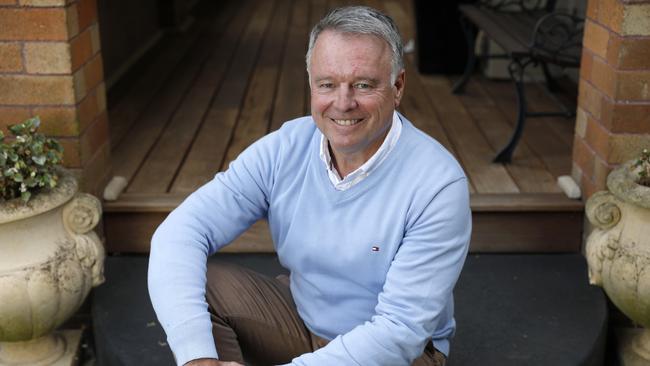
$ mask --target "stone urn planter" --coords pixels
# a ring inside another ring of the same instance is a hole
[[[26,204],[17,199],[0,203],[0,365],[47,365],[57,362],[66,352],[66,340],[60,333],[52,332],[75,313],[93,287],[103,282],[104,249],[97,235],[92,231],[99,221],[101,213],[101,204],[95,197],[78,192],[76,180],[67,172],[61,171],[59,183],[51,192],[36,195]]]
[[[650,286],[650,187],[638,184],[633,159],[610,173],[607,182],[608,191],[602,191],[593,195],[586,203],[586,214],[594,229],[587,240],[586,255],[589,267],[589,279],[591,284],[601,286],[615,305],[629,318],[646,327],[633,338],[629,346],[636,355],[650,362]]]

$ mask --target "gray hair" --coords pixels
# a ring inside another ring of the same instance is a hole
[[[331,11],[315,25],[310,34],[308,50],[306,56],[306,60],[307,72],[310,73],[310,62],[314,46],[318,37],[323,30],[330,30],[352,34],[374,35],[387,42],[391,49],[391,83],[394,83],[399,72],[404,68],[403,57],[403,45],[399,31],[393,20],[388,16],[375,9],[364,6],[349,6],[335,9]]]

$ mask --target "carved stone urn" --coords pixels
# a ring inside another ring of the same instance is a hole
[[[76,180],[67,172],[62,172],[57,187],[49,192],[36,195],[26,204],[14,200],[0,203],[0,365],[49,365],[55,363],[67,352],[65,338],[54,330],[75,313],[93,287],[103,282],[104,249],[97,235],[92,231],[100,219],[101,207],[99,200],[90,195],[78,192]]]
[[[593,195],[586,203],[586,213],[589,220],[595,228],[588,238],[586,246],[586,255],[589,267],[589,279],[591,284],[601,286],[615,305],[629,318],[646,327],[631,340],[630,349],[642,358],[650,361],[650,283],[650,188],[636,183],[636,174],[633,169],[633,161],[629,161],[610,173],[607,182],[608,191],[601,191]]]

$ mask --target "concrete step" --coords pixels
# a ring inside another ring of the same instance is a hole
[[[607,302],[601,289],[588,285],[585,259],[577,254],[515,255],[489,254],[469,256],[455,292],[457,332],[453,341],[448,366],[568,365],[603,366],[607,324]],[[139,365],[174,365],[174,360],[165,340],[165,335],[156,318],[149,300],[146,284],[147,256],[115,256],[107,258],[106,267],[107,283],[94,290],[92,314],[98,366]],[[246,266],[271,276],[286,272],[272,254],[219,254],[219,258]]]

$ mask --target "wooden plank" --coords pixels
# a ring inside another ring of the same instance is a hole
[[[103,209],[105,213],[125,213],[129,212],[138,213],[168,213],[180,205],[189,194],[183,193],[170,194],[146,193],[125,193],[120,196],[118,200],[112,201],[107,201],[103,202]]]
[[[308,13],[308,3],[304,1],[295,1],[292,8],[287,38],[278,86],[273,107],[273,113],[269,130],[272,131],[277,130],[284,122],[303,115],[305,107],[305,101],[307,85],[307,76],[305,68],[305,54],[307,49],[308,37],[307,31]]]
[[[238,36],[243,29],[247,18],[247,7],[242,7],[238,15],[227,24],[215,25],[212,36],[204,38],[201,42],[206,45],[215,45],[211,51],[212,55],[202,67],[201,71],[187,95],[142,165],[129,186],[128,192],[167,192],[182,162],[186,152],[195,136],[205,115],[211,101],[224,75],[235,49]],[[218,30],[224,30],[223,36],[217,37]]]
[[[308,46],[309,39],[309,35],[312,29],[329,10],[326,0],[310,0],[309,19],[305,41]],[[307,115],[311,114],[311,105],[310,103],[311,91],[309,83],[309,79],[307,77],[305,87],[304,114]]]
[[[431,136],[444,146],[448,150],[458,158],[456,151],[448,137],[426,94],[427,92],[425,88],[422,84],[417,74],[417,69],[408,58],[405,60],[406,66],[406,83],[403,97],[402,98],[400,109],[407,118],[418,128]]]
[[[576,252],[580,249],[583,218],[582,202],[569,200],[561,195],[545,194],[505,194],[503,195],[471,195],[471,202],[473,217],[473,229],[471,247],[472,252]],[[165,195],[152,199],[151,195],[126,194],[121,202],[106,203],[104,218],[108,252],[132,252],[145,253],[149,251],[150,238],[157,227],[172,209],[184,199],[184,195]],[[255,224],[231,244],[221,251],[225,252],[273,252],[273,246],[267,223],[262,220]],[[134,211],[133,207],[140,207],[139,211]]]
[[[221,86],[211,106],[184,162],[170,189],[172,193],[192,191],[212,178],[215,173],[221,168],[229,142],[231,138],[251,72],[255,63],[263,36],[269,22],[273,7],[273,1],[256,2],[257,8],[249,15],[250,20],[232,59],[237,61],[231,63]]]
[[[479,194],[471,195],[470,200],[470,205],[473,212],[516,212],[520,213],[537,212],[580,212],[584,211],[584,203],[580,200],[575,200],[567,198],[563,193],[518,193],[514,194]]]
[[[584,203],[580,200],[573,200],[560,193],[507,193],[503,194],[471,194],[470,204],[472,211],[487,212],[491,211],[526,212],[536,211],[543,212],[580,212],[584,210]],[[106,201],[103,205],[104,211],[109,213],[124,212],[169,212],[178,206],[189,195],[185,193],[153,194],[149,193],[124,193],[117,201]]]
[[[411,58],[405,56],[406,72],[406,83],[404,92],[399,109],[402,114],[412,122],[419,129],[428,134],[439,142],[458,159],[459,157],[451,143],[436,114],[426,94],[426,90],[420,81],[419,75],[416,67],[414,66]],[[476,192],[472,178],[468,176],[470,193]]]
[[[555,178],[546,168],[542,160],[532,152],[525,141],[521,141],[514,154],[512,163],[504,165],[515,181],[521,192],[562,192],[557,185]],[[480,95],[480,99],[492,101],[489,95],[481,93],[474,80],[470,80],[466,86],[466,93],[460,96],[461,101],[482,131],[494,151],[502,148],[503,141],[507,141],[512,133],[512,126],[508,123],[506,117],[493,105],[483,105],[474,102],[477,97],[468,97],[468,95]],[[493,159],[494,154],[488,158]]]
[[[151,192],[166,193],[183,158],[185,150],[189,147],[192,140],[212,97],[214,90],[210,88],[195,86],[187,94],[180,107],[174,114],[171,120],[151,150],[146,159],[130,183],[127,192]]]
[[[121,96],[118,102],[109,108],[111,147],[116,147],[121,141],[156,94],[165,84],[170,74],[177,66],[179,62],[199,35],[198,27],[194,27],[186,34],[165,37],[160,41],[165,43],[159,53],[155,55],[155,59],[125,94]],[[109,102],[112,97],[111,91],[109,91]]]
[[[265,39],[242,106],[240,115],[238,120],[221,169],[226,170],[231,161],[237,158],[239,154],[254,142],[265,135],[268,131],[273,103],[279,72],[278,66],[281,62],[282,51],[285,45],[288,22],[282,21],[289,11],[290,0],[279,0],[273,14],[273,18],[267,31]]]
[[[445,77],[436,77],[420,75],[420,79],[426,91],[430,101],[436,110],[440,122],[443,126],[453,144],[458,147],[457,152],[463,166],[470,178],[477,193],[512,193],[520,191],[517,186],[503,165],[492,163],[492,157],[496,154],[458,98],[450,92],[451,86]]]
[[[544,163],[550,173],[555,177],[571,174],[571,147],[559,140],[555,134],[551,131],[545,123],[538,118],[528,118],[521,141],[525,141],[532,150]],[[506,117],[513,127],[516,120],[517,109],[515,89],[512,83],[498,82],[489,82],[483,78],[479,78],[477,85],[492,97],[499,109]],[[507,142],[507,140],[502,142],[504,147]]]
[[[124,177],[130,180],[133,176],[178,106],[186,94],[199,70],[202,63],[208,55],[208,49],[198,42],[182,61],[162,90],[157,93],[152,103],[148,105],[137,124],[131,129],[129,133],[115,149],[112,157],[115,175]]]
[[[548,112],[561,111],[560,108],[547,93],[543,86],[538,83],[530,83],[526,90],[528,99],[530,104],[530,110],[533,112]],[[538,118],[542,123],[546,124],[555,135],[568,146],[572,147],[575,130],[575,117],[570,117],[558,116],[556,117],[544,117]],[[572,108],[577,108],[577,98],[569,102],[570,104],[566,106]],[[558,98],[562,98],[561,94]]]
[[[148,253],[150,249],[150,244],[151,238],[156,229],[169,213],[167,212],[154,212],[145,214],[136,212],[127,212],[115,213],[105,212],[103,216],[104,226],[104,231],[106,238],[106,249],[109,254],[120,253]]]
[[[582,229],[584,217],[582,212],[528,212],[524,214],[517,212],[473,212],[473,219],[472,238],[470,246],[470,253],[547,253],[570,252],[575,253],[580,251],[582,240]]]
[[[518,40],[505,28],[500,25],[499,20],[493,18],[495,12],[480,8],[473,5],[460,5],[459,10],[474,24],[479,28],[484,30],[487,36],[500,45],[506,52],[516,54],[524,54],[528,53],[528,48]]]
[[[150,241],[156,229],[169,213],[160,212],[136,213],[109,213],[104,216],[105,232],[107,241],[106,250],[110,253],[148,253],[150,249]],[[260,220],[234,241],[220,251],[227,253],[275,252],[266,221]]]

